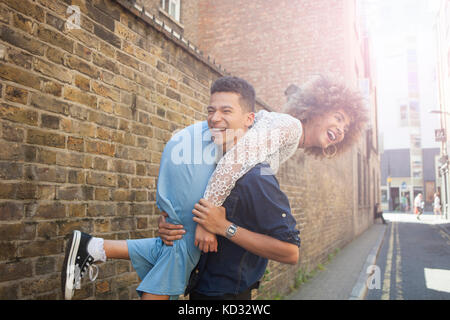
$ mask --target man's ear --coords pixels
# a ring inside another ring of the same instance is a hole
[[[246,118],[245,125],[247,128],[251,127],[254,123],[255,117],[255,113],[253,112],[249,112],[248,114],[247,112]]]

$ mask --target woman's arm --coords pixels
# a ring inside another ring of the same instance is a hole
[[[275,112],[268,112],[263,110],[257,113],[254,125],[241,139],[239,139],[235,146],[222,157],[209,181],[205,191],[204,198],[216,206],[221,206],[234,187],[237,180],[257,164],[263,162],[268,162],[275,173],[277,172],[279,165],[291,157],[297,149],[302,133],[302,127],[299,120],[289,115]]]
[[[258,163],[266,161],[270,164],[273,171],[277,171],[280,163],[285,161],[294,154],[298,147],[302,132],[302,127],[299,120],[289,115],[275,112],[268,112],[263,110],[257,113],[254,125],[248,131],[241,139],[239,139],[235,146],[222,157],[209,181],[205,191],[204,198],[213,204],[217,207],[221,206],[234,187],[237,180],[240,178]],[[197,225],[195,243],[203,252],[213,251],[217,251],[217,242],[215,235],[211,234],[206,230]]]

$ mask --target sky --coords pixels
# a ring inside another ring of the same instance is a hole
[[[413,47],[417,48],[419,99],[421,125],[422,147],[427,148],[434,147],[439,148],[439,144],[434,141],[434,130],[439,128],[439,114],[429,114],[429,111],[438,109],[436,75],[435,69],[436,61],[435,41],[433,25],[436,6],[440,0],[359,0],[365,2],[367,15],[366,19],[372,40],[374,54],[376,65],[378,99],[379,131],[381,135],[383,149],[409,148],[410,134],[410,129],[406,127],[400,127],[400,116],[399,105],[408,101],[408,76],[406,48]]]

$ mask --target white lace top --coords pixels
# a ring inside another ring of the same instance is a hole
[[[287,114],[272,112],[261,110],[256,114],[254,124],[242,138],[238,140],[237,144],[224,155],[219,161],[215,170],[209,181],[204,194],[204,198],[216,206],[221,206],[234,187],[237,180],[241,177],[257,164],[261,162],[267,162],[275,174],[278,170],[279,166],[293,155],[298,147],[302,132],[302,126],[299,120]]]

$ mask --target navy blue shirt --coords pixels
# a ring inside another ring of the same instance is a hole
[[[296,222],[291,213],[288,198],[280,189],[278,182],[267,163],[257,165],[241,178],[237,182],[224,204],[227,219],[238,226],[257,233],[264,234],[282,241],[292,243],[300,247],[299,232],[296,228]],[[218,252],[202,253],[198,266],[193,271],[187,291],[192,291],[209,296],[220,296],[226,294],[239,294],[257,283],[263,275],[267,265],[268,259],[255,255],[221,236],[217,236],[218,244]]]

